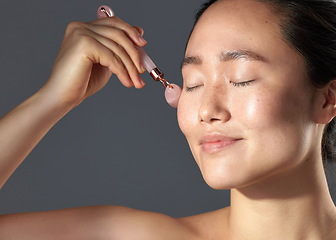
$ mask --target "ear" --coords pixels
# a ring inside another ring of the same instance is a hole
[[[321,124],[328,124],[336,115],[336,80],[332,80],[327,86],[322,89],[318,89],[317,92],[317,102],[318,112],[317,116],[316,123]]]

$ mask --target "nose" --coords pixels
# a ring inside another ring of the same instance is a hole
[[[199,110],[199,120],[204,123],[225,122],[229,121],[231,117],[231,114],[229,108],[228,100],[228,96],[224,87],[220,86],[216,85],[218,86],[210,86],[206,89],[205,90],[202,97],[202,101]]]

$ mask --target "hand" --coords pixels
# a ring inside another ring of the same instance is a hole
[[[144,83],[138,74],[145,72],[145,68],[141,64],[140,55],[136,47],[142,47],[146,45],[146,41],[142,38],[143,30],[139,27],[133,27],[116,17],[100,19],[89,23],[73,22],[68,25],[65,35],[59,54],[56,59],[50,78],[43,88],[48,94],[48,96],[55,97],[63,103],[72,106],[76,106],[86,98],[100,90],[108,81],[113,73],[116,74],[122,84],[127,87],[143,88]]]

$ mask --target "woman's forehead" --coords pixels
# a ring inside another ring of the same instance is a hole
[[[283,38],[280,29],[280,21],[278,17],[273,14],[268,5],[251,0],[227,0],[216,2],[206,10],[197,23],[190,37],[186,50],[186,57],[193,56],[208,57],[212,57],[223,52],[242,50],[257,52],[266,57],[269,52],[273,52],[280,47],[290,48]]]

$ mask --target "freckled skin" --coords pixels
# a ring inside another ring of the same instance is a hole
[[[305,71],[302,57],[283,40],[279,32],[277,14],[256,0],[219,0],[206,11],[195,28],[186,51],[186,57],[199,57],[183,67],[184,87],[178,106],[178,118],[180,127],[186,137],[204,178],[211,187],[220,189],[231,188],[229,207],[188,217],[174,218],[161,214],[115,206],[93,206],[36,213],[0,214],[0,239],[50,240],[69,239],[167,240],[176,239],[198,240],[203,239],[249,240],[256,239],[282,240],[287,239],[315,239],[336,240],[336,210],[330,195],[321,159],[321,137],[325,126],[336,114],[336,81],[321,89],[312,88],[305,76]],[[71,23],[67,31],[77,29],[77,33],[66,36],[49,80],[44,87],[0,120],[0,138],[2,150],[0,156],[0,179],[2,185],[25,157],[57,121],[86,97],[91,95],[106,84],[112,72],[117,73],[122,64],[109,66],[118,55],[113,54],[98,40],[106,38],[98,34],[92,37],[93,33],[103,26],[110,30],[125,29],[136,41],[143,32],[139,27],[135,29],[118,18],[101,20],[90,23]],[[238,140],[227,144],[210,144],[209,151],[199,143],[203,136],[213,131]],[[122,83],[129,87],[135,84],[139,88],[143,87],[136,71],[132,79],[126,74],[117,74]],[[228,51],[239,53],[255,52],[253,61],[245,59],[232,60]],[[83,56],[90,56],[106,67],[92,68],[93,60],[83,62]],[[112,34],[111,41],[119,39]],[[118,40],[116,45],[126,43]]]
[[[286,43],[281,36],[278,17],[261,2],[257,8],[255,1],[244,1],[244,7],[239,7],[240,1],[219,1],[209,8],[200,19],[192,34],[186,50],[186,56],[199,56],[202,60],[202,65],[189,65],[183,68],[184,87],[200,85],[190,93],[183,90],[178,107],[178,118],[180,127],[187,139],[197,163],[207,183],[212,187],[219,189],[242,187],[261,180],[290,168],[294,168],[307,159],[309,150],[318,144],[319,136],[313,137],[315,126],[312,118],[313,90],[305,74],[304,61],[300,54]],[[239,143],[218,153],[210,154],[203,152],[200,145],[200,140],[203,135],[212,130],[226,135],[243,138]],[[268,62],[241,60],[221,62],[215,57],[223,51],[232,51],[238,49],[247,49],[258,53],[266,58]],[[255,80],[251,85],[240,87],[233,86],[231,82],[240,82],[249,80]]]

